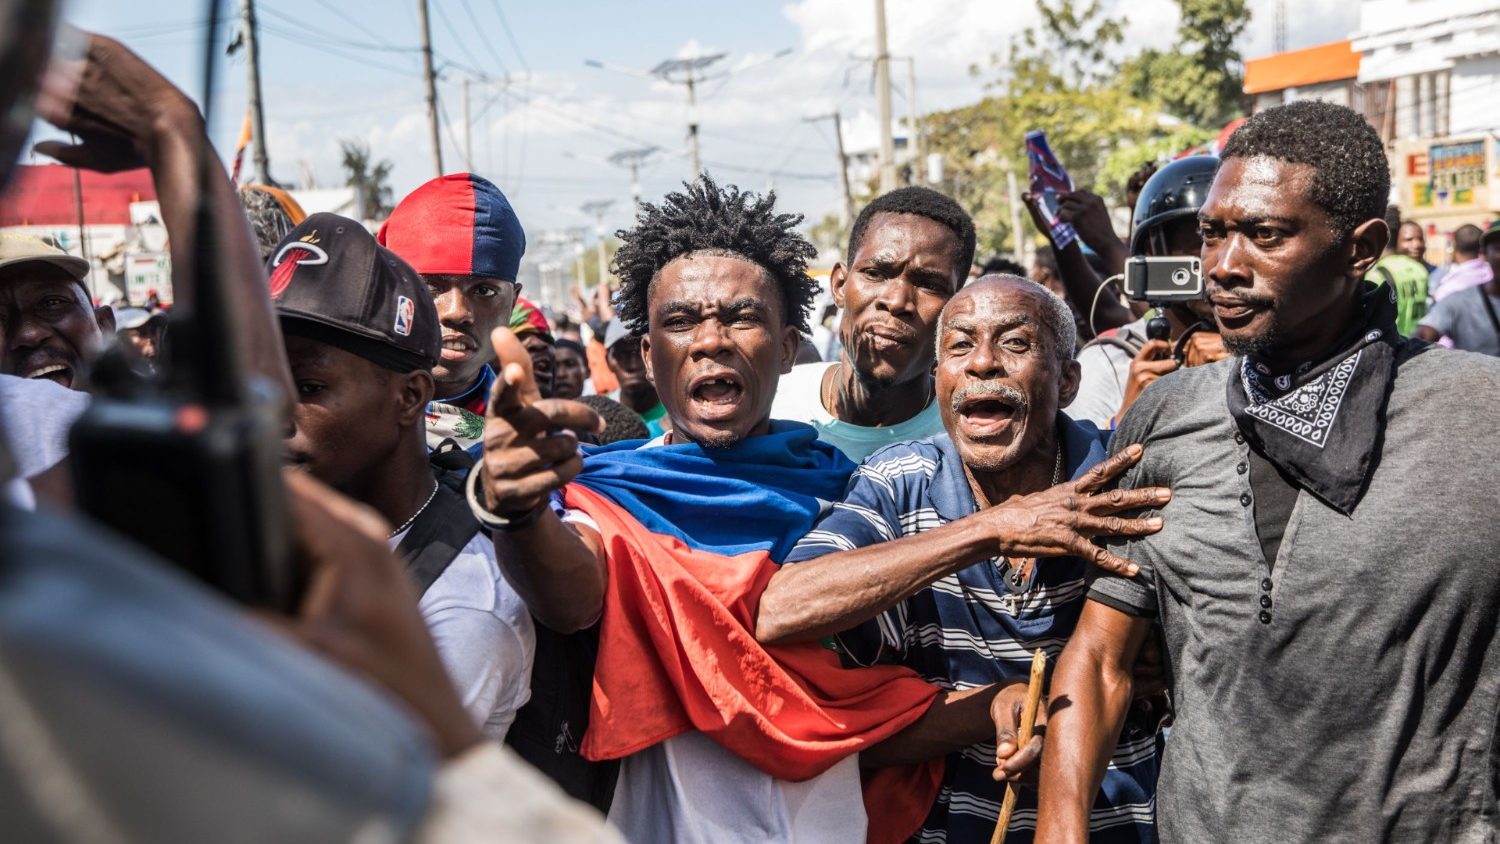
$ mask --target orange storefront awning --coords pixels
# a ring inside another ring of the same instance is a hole
[[[1299,50],[1285,52],[1245,62],[1243,92],[1251,95],[1288,88],[1356,78],[1359,71],[1360,53],[1354,51],[1349,39]]]

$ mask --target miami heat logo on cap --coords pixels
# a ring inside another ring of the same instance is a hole
[[[395,320],[393,329],[398,335],[409,336],[411,331],[414,318],[414,301],[405,296],[398,296]]]
[[[270,280],[270,295],[272,299],[278,299],[289,285],[298,266],[312,266],[327,264],[329,259],[327,254],[318,244],[317,230],[315,230],[298,240],[286,243],[275,254],[271,262],[273,269]]]

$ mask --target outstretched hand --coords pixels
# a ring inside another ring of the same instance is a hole
[[[1082,478],[1029,495],[1014,497],[979,514],[990,523],[1000,554],[1013,558],[1035,558],[1071,555],[1081,557],[1108,571],[1129,576],[1139,573],[1138,566],[1092,543],[1094,537],[1145,536],[1158,532],[1164,524],[1160,517],[1123,519],[1115,513],[1164,505],[1171,500],[1171,491],[1165,487],[1101,490],[1139,461],[1144,449],[1134,443],[1088,471]]]
[[[518,517],[540,506],[549,494],[572,480],[582,469],[577,433],[600,433],[605,422],[590,406],[569,399],[544,399],[536,383],[529,353],[508,328],[496,328],[491,337],[499,370],[486,413],[481,479],[488,511],[504,517]]]

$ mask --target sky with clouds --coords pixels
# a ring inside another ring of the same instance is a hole
[[[878,135],[870,68],[874,31],[873,0],[797,0],[793,2],[646,0],[624,3],[599,0],[431,0],[433,44],[439,66],[445,171],[462,170],[462,86],[469,76],[474,169],[504,188],[530,231],[591,225],[579,206],[594,200],[615,200],[604,221],[610,228],[626,225],[630,214],[629,174],[607,160],[619,150],[659,147],[641,173],[645,198],[659,197],[689,176],[685,142],[686,101],[683,87],[584,64],[588,59],[642,72],[669,58],[726,52],[700,90],[701,147],[706,169],[722,181],[757,190],[774,185],[785,207],[815,220],[839,206],[832,125],[804,119],[840,110],[850,150],[874,146]],[[256,0],[261,26],[262,83],[272,175],[293,184],[309,174],[325,186],[341,183],[339,140],[357,139],[394,164],[391,182],[397,198],[434,175],[420,69],[417,0]],[[1030,0],[886,0],[890,53],[915,58],[917,104],[922,111],[954,107],[982,97],[985,78],[970,74],[1038,17]],[[64,15],[72,24],[116,36],[199,99],[205,3],[161,0],[70,0]],[[1347,37],[1358,25],[1358,5],[1347,0],[1303,0],[1288,4],[1288,46],[1296,48]],[[1111,13],[1127,15],[1127,49],[1170,46],[1178,19],[1174,0],[1104,0]],[[246,70],[242,57],[222,58],[210,129],[221,154],[231,155],[246,106]],[[1256,13],[1240,47],[1248,58],[1272,52],[1272,3],[1252,2]],[[907,113],[905,64],[895,63],[893,110],[898,119]],[[232,20],[221,35],[226,44],[236,25]]]

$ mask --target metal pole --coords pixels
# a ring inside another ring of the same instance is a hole
[[[85,285],[92,301],[97,298],[93,280],[93,270],[88,248],[80,170],[73,167],[73,176],[79,236],[79,245],[81,257],[90,264],[85,281]]]
[[[1007,188],[1010,207],[1010,219],[1016,259],[1023,264],[1029,266],[1031,259],[1030,250],[1026,248],[1026,241],[1022,238],[1021,217],[1021,201],[1014,170],[1007,166],[1006,172]]]
[[[268,185],[275,185],[269,174],[268,157],[265,140],[265,131],[260,80],[257,26],[253,0],[240,0],[240,5],[247,57],[248,79],[248,94],[252,125],[252,160],[257,182]]]
[[[470,113],[470,79],[466,75],[463,80],[462,90],[463,94],[464,147],[465,170],[473,173],[472,144],[472,137]]]
[[[917,119],[917,113],[915,86],[914,56],[905,58],[908,65],[907,95],[908,105],[908,147],[911,154],[910,158],[912,173],[911,184],[923,184],[926,180],[922,151],[921,132]]]
[[[696,96],[696,82],[693,69],[689,66],[686,77],[686,85],[688,96],[689,122],[688,128],[689,134],[689,147],[692,179],[695,183],[701,176],[699,137]]]
[[[833,118],[839,167],[838,169],[840,185],[843,197],[843,207],[842,224],[843,230],[847,232],[854,218],[854,202],[848,175],[848,161],[845,149],[842,128],[841,114],[835,110]]]
[[[892,113],[890,94],[890,60],[887,43],[885,7],[884,0],[875,0],[876,30],[876,89],[880,130],[879,190],[882,194],[892,190],[897,186],[893,136],[891,123]]]
[[[439,131],[436,94],[427,0],[418,0],[420,23],[421,47],[425,85],[427,110],[433,154],[433,159],[437,176],[443,176],[442,154]]]

